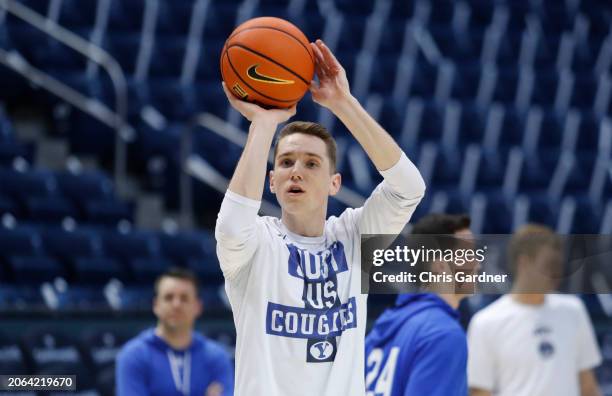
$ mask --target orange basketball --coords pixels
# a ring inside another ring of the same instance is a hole
[[[243,100],[256,103],[266,107],[287,108],[298,102],[307,91],[314,74],[314,55],[307,38],[296,26],[285,20],[272,17],[261,17],[249,20],[237,27],[226,41],[221,56],[221,71],[223,80],[235,96]]]

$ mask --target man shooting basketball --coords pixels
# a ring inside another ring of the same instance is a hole
[[[268,155],[277,126],[295,114],[295,108],[266,110],[254,104],[239,101],[223,86],[231,105],[251,122],[247,142],[220,209],[216,227],[217,251],[237,329],[235,395],[328,395],[364,395],[364,343],[367,296],[360,293],[360,234],[395,234],[400,232],[424,195],[425,186],[419,172],[393,140],[351,95],[345,71],[324,43],[319,40],[311,45],[316,57],[315,69],[320,83],[312,82],[310,89],[314,101],[337,116],[362,146],[384,179],[361,208],[345,210],[340,217],[326,218],[328,198],[340,190],[341,176],[336,171],[336,149],[334,140],[324,127],[314,123],[296,122],[286,125],[281,131],[275,147],[274,167],[269,174],[269,185],[283,210],[281,219],[257,216],[263,191]]]

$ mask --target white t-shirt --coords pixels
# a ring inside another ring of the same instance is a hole
[[[399,233],[411,216],[424,193],[424,183],[416,167],[404,155],[394,167],[381,173],[385,179],[374,191],[361,209],[348,209],[339,217],[330,217],[325,224],[324,235],[320,237],[305,237],[290,233],[278,218],[257,216],[260,203],[227,191],[216,225],[217,253],[226,282],[225,286],[230,301],[237,330],[235,396],[315,396],[364,395],[364,345],[367,295],[360,294],[360,233]]]
[[[579,378],[579,371],[593,368],[601,363],[601,358],[596,341],[594,332],[585,308],[577,297],[569,295],[546,295],[544,304],[535,306],[518,303],[509,295],[505,295],[476,314],[470,324],[468,332],[469,355],[468,360],[468,381],[470,387],[487,390],[498,396],[576,396],[580,395]]]

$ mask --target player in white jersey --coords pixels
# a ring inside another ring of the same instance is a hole
[[[512,293],[502,297],[476,314],[469,325],[468,338],[468,382],[473,396],[600,396],[593,369],[601,363],[601,357],[587,312],[581,301],[576,296],[551,294],[556,288],[563,266],[562,246],[559,238],[547,227],[536,225],[528,225],[516,232],[509,243],[508,254],[514,277]]]
[[[269,185],[283,210],[281,219],[257,216],[265,182],[266,163],[277,125],[291,117],[296,110],[266,110],[254,104],[238,101],[224,88],[231,105],[251,122],[246,146],[238,163],[221,207],[216,226],[217,251],[237,331],[235,396],[313,396],[364,395],[364,344],[367,296],[360,292],[360,234],[395,234],[400,232],[424,195],[425,185],[418,171],[387,132],[380,127],[351,95],[345,71],[324,43],[319,40],[312,44],[316,57],[316,72],[320,83],[313,82],[310,89],[314,102],[333,111],[362,146],[384,178],[361,208],[349,208],[338,217],[326,218],[328,198],[340,190],[341,176],[335,170],[335,141],[321,125],[304,122],[290,123],[283,128],[276,143],[274,168],[269,173]]]

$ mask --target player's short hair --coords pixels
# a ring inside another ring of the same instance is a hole
[[[325,145],[326,145],[328,157],[330,161],[330,171],[335,174],[336,170],[337,156],[337,146],[335,140],[329,131],[323,126],[317,123],[302,121],[295,121],[285,125],[280,132],[276,140],[274,148],[274,159],[277,155],[279,142],[282,139],[293,134],[300,133],[317,137],[324,141]]]
[[[192,283],[194,287],[197,297],[199,294],[199,282],[196,274],[192,271],[186,268],[178,267],[171,267],[156,278],[154,285],[154,296],[157,297],[159,290],[159,286],[161,282],[164,278],[174,278],[188,281]]]
[[[467,229],[471,226],[471,221],[470,217],[464,214],[453,214],[431,213],[420,219],[412,228],[412,234],[435,234],[440,235],[449,234],[453,234],[458,231]]]
[[[548,247],[560,251],[562,248],[561,238],[550,228],[544,225],[536,224],[527,224],[515,232],[508,243],[507,256],[510,270],[514,275],[516,272],[516,265],[519,257],[526,256],[533,259],[543,247]]]

